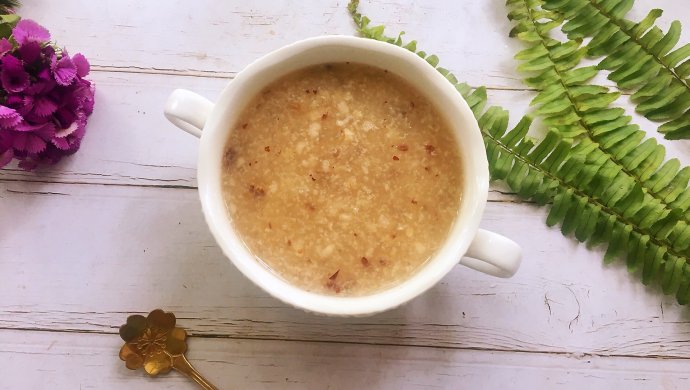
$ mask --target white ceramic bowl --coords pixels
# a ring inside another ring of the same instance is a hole
[[[459,262],[482,272],[501,277],[511,277],[519,267],[521,255],[519,246],[505,237],[478,228],[487,198],[489,177],[487,160],[481,134],[476,121],[468,105],[451,84],[425,61],[413,53],[393,45],[368,39],[345,36],[324,36],[299,41],[268,54],[249,65],[228,84],[215,104],[196,94],[183,90],[174,90],[167,103],[164,114],[170,121],[187,132],[201,138],[198,165],[198,181],[200,198],[207,224],[224,253],[243,274],[270,294],[286,303],[305,310],[328,315],[347,316],[369,315],[396,307],[416,297],[436,284]],[[313,293],[292,285],[270,270],[250,253],[234,229],[228,215],[221,191],[221,163],[226,141],[237,117],[252,98],[271,82],[291,72],[312,65],[348,61],[370,65],[386,69],[406,79],[432,102],[451,124],[461,151],[464,172],[463,195],[459,212],[446,242],[434,257],[415,275],[396,286],[372,295],[356,297],[342,297]]]

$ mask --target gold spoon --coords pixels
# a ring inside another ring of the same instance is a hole
[[[125,342],[119,353],[120,360],[125,361],[126,367],[132,370],[142,368],[151,376],[166,373],[174,369],[193,380],[202,388],[208,390],[219,390],[198,373],[198,372],[189,362],[184,355],[187,349],[186,340],[187,334],[183,328],[175,327],[176,319],[173,313],[167,313],[160,309],[155,309],[147,317],[136,315],[129,316],[126,323],[120,327],[119,334]]]

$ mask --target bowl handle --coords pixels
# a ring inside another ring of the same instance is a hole
[[[197,137],[201,137],[202,131],[208,116],[214,107],[213,103],[207,99],[193,92],[182,89],[176,89],[170,95],[166,103],[164,114],[169,121],[179,128]]]
[[[479,229],[466,254],[459,263],[478,271],[491,275],[503,278],[508,278],[514,275],[520,266],[522,253],[520,246],[513,241],[505,237],[495,233],[481,229]]]

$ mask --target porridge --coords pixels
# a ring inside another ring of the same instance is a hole
[[[230,219],[247,248],[261,261],[288,282],[312,292],[350,296],[370,294],[395,285],[411,277],[444,243],[460,206],[462,171],[458,146],[449,126],[430,102],[401,78],[383,69],[352,63],[338,63],[309,67],[290,74],[272,83],[256,96],[242,112],[227,141],[223,162],[223,191]]]

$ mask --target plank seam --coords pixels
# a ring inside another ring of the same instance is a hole
[[[209,339],[243,340],[262,341],[275,341],[301,343],[320,343],[353,345],[384,346],[441,349],[457,351],[507,352],[554,355],[563,356],[575,356],[579,358],[593,357],[608,358],[656,359],[669,359],[686,360],[690,361],[690,357],[671,355],[642,355],[620,354],[606,354],[559,351],[548,351],[493,348],[465,347],[436,346],[413,344],[385,343],[351,342],[347,341],[320,340],[298,339],[243,337],[232,336],[221,334],[206,334],[196,335],[190,332],[189,337]],[[60,329],[31,328],[25,327],[16,328],[0,327],[0,331],[6,330],[13,331],[39,332],[58,333],[75,333],[109,335],[117,335],[117,332],[110,332],[94,330]]]

